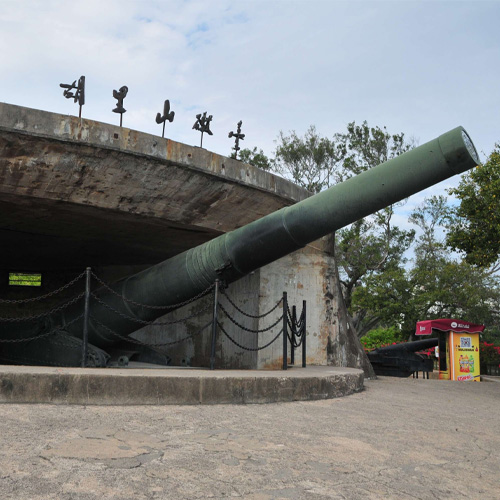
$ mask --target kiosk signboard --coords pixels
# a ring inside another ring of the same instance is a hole
[[[429,335],[437,333],[438,339],[439,361],[439,378],[460,381],[480,381],[479,350],[479,333],[484,330],[484,325],[473,324],[466,321],[454,319],[437,319],[417,322],[415,335]]]
[[[479,333],[459,333],[451,331],[449,340],[451,348],[450,357],[451,380],[464,381],[480,381],[479,352]]]

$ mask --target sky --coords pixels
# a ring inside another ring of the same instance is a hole
[[[260,149],[272,156],[279,132],[296,131],[300,136],[313,124],[324,137],[345,131],[348,123],[367,121],[370,126],[386,126],[390,133],[402,132],[422,144],[459,125],[465,126],[483,160],[500,140],[500,1],[458,1],[436,0],[419,1],[251,0],[99,0],[63,1],[53,0],[0,0],[0,101],[65,114],[78,115],[78,106],[63,96],[59,85],[86,76],[86,101],[82,117],[119,125],[112,93],[124,85],[128,86],[123,126],[161,136],[161,126],[155,123],[156,112],[162,112],[164,99],[169,99],[176,118],[166,125],[166,137],[188,144],[199,145],[200,133],[192,129],[197,114],[207,111],[213,118],[211,125],[213,136],[204,135],[204,148],[228,156],[234,143],[227,135],[241,119],[246,137],[240,146]],[[445,194],[445,189],[458,183],[457,177],[411,198],[406,212],[432,194]],[[407,212],[399,213],[402,224]]]

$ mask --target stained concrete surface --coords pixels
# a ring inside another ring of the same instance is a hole
[[[0,405],[0,498],[21,500],[56,499],[193,499],[234,497],[256,500],[289,499],[498,499],[500,495],[500,386],[496,383],[461,383],[436,380],[381,378],[366,382],[366,390],[348,397],[324,401],[253,405],[140,407],[25,405]]]
[[[117,265],[151,265],[308,197],[310,193],[289,181],[251,165],[213,153],[205,149],[191,146],[153,135],[90,120],[12,105],[0,102],[0,235],[3,244],[0,248],[0,256],[11,268],[49,270]]]
[[[164,367],[160,369],[98,368],[86,369],[82,368],[23,366],[0,366],[0,403],[36,403],[102,405],[154,405],[248,403],[270,403],[325,399],[344,396],[362,390],[364,377],[362,370],[327,366],[313,366],[303,369],[299,367],[287,370],[225,370],[189,369]]]

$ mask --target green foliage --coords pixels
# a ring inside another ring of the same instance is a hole
[[[268,158],[265,154],[261,148],[258,152],[256,146],[252,150],[248,149],[241,149],[239,152],[239,160],[245,163],[247,163],[262,169],[270,171],[273,167],[274,160]],[[234,158],[234,152],[230,157]]]
[[[413,241],[415,234],[413,230],[405,231],[391,225],[391,218],[394,210],[390,207],[368,218],[357,221],[348,227],[337,232],[337,242],[336,253],[338,262],[342,269],[343,285],[348,292],[346,296],[347,307],[351,307],[351,292],[362,284],[363,278],[367,279],[371,276],[393,271],[406,262],[403,255]]]
[[[286,135],[281,131],[277,141],[275,166],[276,171],[312,192],[318,192],[393,158],[413,147],[413,141],[406,141],[404,134],[389,134],[385,128],[369,127],[366,121],[359,125],[354,122],[348,124],[346,132],[335,134],[332,139],[321,136],[316,130],[314,126],[310,126],[302,138],[293,131]],[[388,207],[337,232],[335,254],[345,302],[353,319],[352,323],[360,335],[379,324],[379,316],[362,307],[352,308],[352,297],[355,290],[364,285],[364,281],[373,275],[377,276],[404,264],[403,254],[409,247],[414,237],[414,231],[404,231],[392,225],[393,207]]]
[[[361,326],[368,325],[365,329],[371,325],[384,324],[402,325],[403,338],[408,338],[410,333],[406,327],[406,318],[410,317],[412,311],[411,300],[412,296],[407,273],[403,267],[395,266],[382,273],[372,273],[354,290],[351,308],[354,314],[364,314]]]
[[[380,327],[370,331],[364,336],[360,339],[361,343],[365,349],[373,349],[387,345],[398,343],[401,339],[401,334],[400,330],[396,326],[386,328]]]
[[[388,133],[386,127],[369,127],[365,120],[361,125],[356,125],[354,121],[348,124],[346,133],[339,133],[335,135],[335,139],[338,149],[339,155],[342,161],[344,176],[341,180],[359,173],[398,156],[414,147],[415,140],[406,140],[404,133],[396,134],[392,134]]]
[[[310,191],[316,193],[332,185],[335,173],[340,166],[339,159],[335,142],[318,134],[314,126],[310,126],[303,137],[299,137],[294,130],[287,135],[281,132],[277,141],[278,145],[275,151],[276,171]]]
[[[496,346],[500,346],[500,324],[496,324],[498,325],[491,326],[485,329],[481,334],[481,339],[486,342],[491,343]]]
[[[425,201],[423,205],[415,210],[409,219],[422,230],[415,247],[415,258],[413,267],[406,269],[399,268],[383,274],[370,276],[361,287],[357,289],[353,297],[353,307],[364,308],[376,314],[384,324],[399,324],[404,335],[408,337],[414,332],[416,322],[420,320],[442,318],[461,318],[476,323],[485,324],[487,328],[499,324],[500,283],[497,276],[453,257],[439,237],[440,223],[445,220],[449,210],[443,197],[434,197]]]
[[[485,164],[479,166],[463,177],[458,187],[449,191],[459,199],[460,204],[453,212],[449,220],[447,242],[450,247],[465,252],[467,262],[474,265],[484,267],[494,264],[499,260],[500,254],[500,144],[497,144]]]

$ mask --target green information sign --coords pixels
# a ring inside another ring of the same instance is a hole
[[[41,286],[41,278],[42,278],[41,274],[14,273],[9,273],[9,285],[14,286]]]

